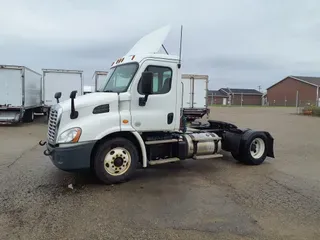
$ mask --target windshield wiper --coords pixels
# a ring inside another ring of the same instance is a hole
[[[111,90],[110,90],[106,90],[103,92],[115,92]]]

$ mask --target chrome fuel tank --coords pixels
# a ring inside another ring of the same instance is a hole
[[[217,134],[210,132],[200,132],[198,133],[190,133],[184,134],[184,138],[187,143],[187,156],[188,158],[192,158],[195,156],[210,155],[219,153],[221,150],[221,139]]]

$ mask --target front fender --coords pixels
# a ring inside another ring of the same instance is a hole
[[[140,134],[132,128],[128,127],[125,131],[120,131],[120,129],[114,128],[108,130],[99,135],[99,138],[95,139],[98,140],[102,139],[106,137],[107,137],[112,134],[118,133],[120,134],[124,132],[130,132],[136,139],[139,144],[142,156],[142,161],[143,167],[147,167],[147,154],[145,145],[143,140]]]

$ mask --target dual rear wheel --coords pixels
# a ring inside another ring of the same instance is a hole
[[[238,161],[249,165],[259,165],[263,163],[267,156],[267,139],[265,135],[263,134],[257,134],[249,139],[248,139],[247,143],[242,146],[241,147],[238,153],[231,152],[232,156]]]
[[[23,122],[28,123],[30,123],[34,121],[34,111],[33,109],[29,109],[27,110],[26,110],[23,116]]]

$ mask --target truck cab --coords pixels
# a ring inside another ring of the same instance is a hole
[[[104,183],[116,183],[129,180],[138,166],[147,167],[151,165],[180,161],[192,158],[197,160],[222,157],[221,149],[231,152],[238,161],[257,165],[262,163],[267,156],[273,157],[273,139],[268,132],[249,130],[251,129],[241,130],[231,124],[213,121],[204,126],[195,126],[191,129],[186,128],[182,108],[183,88],[181,84],[181,63],[179,57],[175,56],[157,53],[169,31],[169,27],[164,27],[142,38],[125,56],[113,61],[105,82],[97,92],[77,97],[75,92],[70,93],[70,99],[56,104],[51,109],[48,125],[48,134],[44,154],[50,157],[55,166],[65,171],[76,171],[91,168]]]

